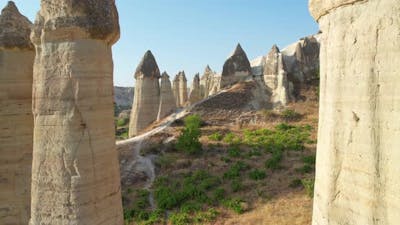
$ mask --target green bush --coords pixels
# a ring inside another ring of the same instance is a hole
[[[117,126],[120,127],[124,126],[129,122],[129,118],[120,118],[122,119],[118,119],[117,122]]]
[[[302,179],[301,181],[305,189],[308,196],[312,198],[313,198],[314,192],[314,186],[315,180],[313,179]]]
[[[310,155],[312,156],[304,156],[302,159],[305,164],[314,165],[315,165],[316,160],[316,156],[314,155]]]
[[[265,162],[265,167],[269,169],[275,170],[280,168],[280,162],[282,161],[283,155],[282,151],[276,150],[272,155],[272,157]]]
[[[185,127],[182,132],[180,136],[179,136],[176,144],[176,148],[177,150],[185,152],[189,154],[197,154],[201,152],[202,147],[200,142],[199,139],[201,135],[200,124],[201,126],[201,120],[199,116],[197,115],[193,115],[186,117],[184,121],[185,123]]]
[[[255,180],[260,180],[265,179],[266,175],[267,174],[263,171],[256,169],[254,170],[252,170],[249,174],[250,179]]]
[[[237,192],[243,189],[243,185],[241,181],[238,179],[233,179],[231,182],[231,188],[232,192]]]
[[[249,169],[249,165],[248,165],[241,161],[237,162],[237,163],[230,167],[228,171],[224,173],[223,178],[226,179],[232,180],[238,177],[240,177],[240,174],[241,172],[246,170]]]
[[[207,137],[211,140],[214,141],[221,141],[223,139],[223,135],[218,132],[216,132]]]
[[[307,164],[303,165],[301,168],[297,168],[296,171],[302,173],[302,174],[311,173],[313,171],[313,167],[311,165]]]
[[[244,210],[242,206],[243,201],[240,199],[229,199],[231,200],[227,200],[223,202],[224,206],[230,209],[239,214],[245,213],[244,212]]]
[[[236,158],[241,156],[241,152],[239,146],[235,145],[228,148],[228,154],[230,157],[234,157]]]
[[[231,133],[228,133],[224,136],[223,141],[228,144],[235,145],[237,145],[241,143],[240,137],[236,136],[234,133],[230,132]]]
[[[290,109],[288,109],[284,110],[281,114],[282,118],[288,121],[294,121],[298,120],[302,118],[302,115],[299,113],[295,111]]]
[[[195,215],[193,219],[196,224],[202,224],[206,222],[210,222],[216,219],[216,217],[220,214],[213,208],[209,208],[207,211],[203,212],[197,212]]]
[[[214,201],[217,201],[218,202],[224,199],[226,191],[224,190],[226,189],[221,188],[217,188],[213,193],[213,197]]]
[[[289,187],[294,188],[296,188],[302,186],[302,181],[299,179],[295,179],[291,181],[289,185]]]
[[[183,212],[175,212],[177,213],[172,213],[169,218],[172,224],[173,225],[187,225],[192,224],[191,216],[187,213]]]

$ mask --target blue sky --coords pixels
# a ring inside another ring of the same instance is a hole
[[[120,16],[121,38],[113,48],[114,67],[114,84],[120,86],[134,86],[133,72],[146,50],[150,49],[155,56],[161,71],[166,70],[172,77],[180,70],[185,70],[190,82],[195,73],[204,71],[205,66],[209,64],[213,70],[220,72],[226,58],[239,41],[250,59],[266,54],[274,43],[281,48],[307,35],[317,33],[318,26],[309,14],[308,7],[308,0],[116,0]],[[14,0],[22,13],[32,20],[39,8],[40,0]],[[7,0],[0,0],[0,7],[6,6]]]

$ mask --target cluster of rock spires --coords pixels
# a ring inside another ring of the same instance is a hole
[[[133,102],[130,126],[130,137],[137,135],[155,121],[159,120],[172,113],[178,108],[189,106],[218,93],[223,89],[227,89],[238,83],[251,80],[261,83],[269,94],[269,101],[273,107],[278,107],[287,105],[290,101],[294,101],[303,85],[310,80],[317,78],[319,67],[318,59],[319,53],[319,44],[316,38],[312,36],[303,39],[281,52],[275,44],[268,54],[250,62],[245,52],[239,44],[225,62],[221,76],[214,72],[207,66],[202,77],[198,74],[195,75],[188,95],[187,79],[184,71],[180,71],[175,77],[173,81],[172,90],[175,101],[175,107],[170,105],[170,99],[169,92],[170,84],[168,76],[164,77],[164,91],[160,92],[159,83],[159,70],[156,61],[150,51],[145,55],[138,67],[135,77],[137,80],[136,84],[135,97]],[[140,74],[138,79],[138,70]]]

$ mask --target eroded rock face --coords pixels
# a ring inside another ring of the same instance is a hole
[[[135,73],[136,84],[131,116],[129,128],[129,136],[131,137],[135,136],[153,122],[157,120],[159,110],[160,102],[160,88],[159,83],[160,73],[159,68],[155,59],[153,55],[150,51],[147,51],[142,60],[138,66]]]
[[[172,87],[173,91],[174,99],[175,97],[176,107],[181,107],[180,104],[179,86],[179,72],[174,78]]]
[[[320,115],[317,154],[313,220],[313,225],[339,225],[352,224],[357,225],[398,224],[400,220],[400,194],[399,190],[400,158],[400,131],[399,70],[400,60],[400,0],[386,0],[352,1],[338,0],[332,1],[310,0],[310,9],[314,17],[319,22],[322,33],[321,42],[321,60]]]
[[[160,103],[159,108],[158,115],[157,119],[160,120],[174,112],[176,109],[176,103],[169,78],[169,75],[165,72],[164,72],[161,77],[160,99]]]
[[[250,63],[246,54],[240,45],[241,44],[238,44],[235,50],[232,54],[227,60],[224,65],[220,84],[220,90],[245,79],[251,75],[251,67]]]
[[[30,213],[31,172],[33,141],[32,89],[34,52],[33,46],[30,41],[29,36],[32,24],[27,18],[20,14],[17,8],[13,2],[9,2],[6,7],[2,10],[0,17],[0,131],[0,224],[15,225],[28,224]]]
[[[275,106],[286,106],[290,99],[289,86],[289,81],[288,83],[286,68],[283,60],[283,56],[280,52],[279,48],[275,45],[274,45],[265,59],[263,75],[265,84],[269,90],[272,94],[271,99],[271,103]]]
[[[200,75],[198,74],[197,73],[194,77],[189,97],[189,103],[192,104],[193,104],[200,101],[202,99],[201,95],[200,84]]]
[[[37,16],[31,38],[36,48],[36,56],[34,66],[33,101],[34,124],[34,138],[32,176],[32,201],[30,225],[49,225],[58,224],[81,225],[86,224],[101,225],[123,225],[123,220],[120,187],[119,167],[115,143],[113,111],[113,67],[111,46],[119,37],[118,15],[113,0],[41,0],[41,9]]]

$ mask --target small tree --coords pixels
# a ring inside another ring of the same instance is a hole
[[[201,144],[199,140],[201,133],[200,127],[201,123],[201,118],[197,115],[191,115],[187,117],[184,119],[185,127],[182,131],[181,134],[178,139],[176,145],[176,149],[180,150],[178,151],[183,151],[189,154],[196,154],[200,152],[202,148]]]

